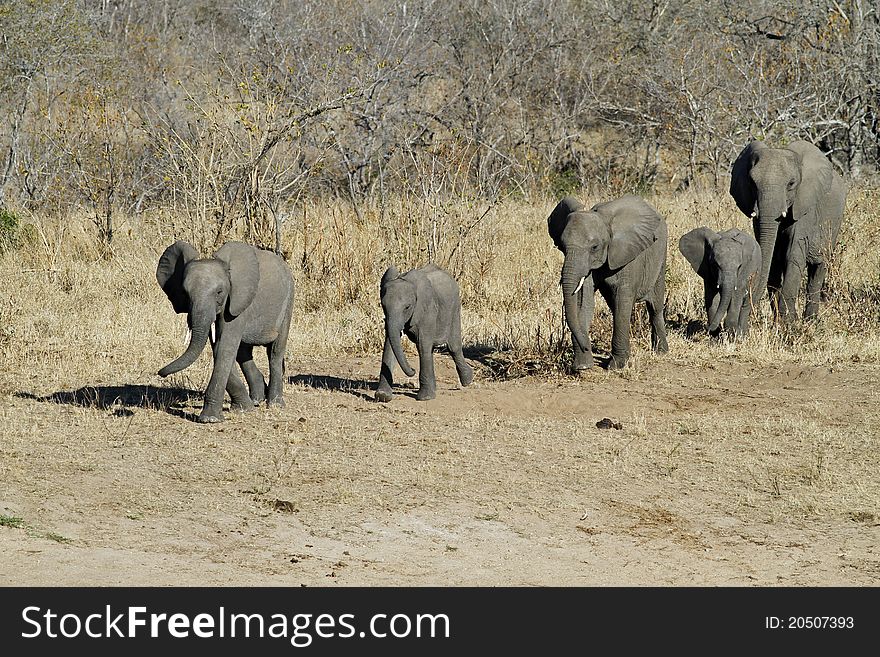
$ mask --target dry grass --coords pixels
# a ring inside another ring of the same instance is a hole
[[[170,216],[128,218],[108,257],[93,241],[87,221],[38,219],[38,243],[0,255],[0,422],[6,433],[0,441],[0,513],[79,548],[97,545],[188,554],[214,563],[233,558],[264,573],[268,567],[251,544],[220,542],[233,518],[248,517],[266,533],[276,517],[295,517],[317,536],[343,538],[370,519],[467,502],[476,517],[507,523],[520,537],[534,536],[538,523],[598,540],[611,533],[641,541],[666,540],[695,555],[730,535],[712,524],[734,517],[748,536],[776,525],[812,529],[817,522],[874,528],[880,506],[878,401],[880,252],[871,245],[880,230],[880,194],[863,190],[852,194],[821,322],[784,335],[761,316],[744,343],[685,337],[687,321],[702,318],[701,283],[674,248],[679,236],[697,225],[746,227],[727,197],[685,195],[649,199],[670,221],[668,304],[670,354],[652,355],[644,310],[638,310],[632,364],[620,373],[595,369],[579,380],[564,374],[568,353],[557,284],[561,258],[546,236],[545,219],[554,202],[506,202],[491,208],[481,203],[404,203],[364,208],[362,225],[342,204],[306,208],[305,217],[285,226],[284,248],[297,280],[297,317],[291,333],[288,374],[336,377],[326,390],[306,376],[287,388],[288,408],[235,416],[210,429],[184,420],[198,409],[211,366],[207,357],[166,383],[154,373],[183,349],[184,319],[176,316],[154,280],[155,258],[179,232]],[[403,269],[424,263],[429,252],[456,275],[462,286],[464,334],[480,373],[474,388],[450,391],[453,371],[446,355],[436,355],[442,388],[436,402],[421,405],[403,395],[387,406],[366,401],[378,367],[382,336],[377,282],[388,263]],[[594,335],[600,351],[610,342],[610,316],[600,300]],[[605,415],[623,423],[623,430],[598,430],[595,423]],[[586,508],[600,508],[604,521],[577,522]],[[863,577],[873,577],[878,565],[865,553]]]
[[[307,207],[300,217],[286,224],[282,244],[297,278],[297,316],[290,340],[290,353],[329,356],[376,353],[381,347],[382,337],[377,282],[389,263],[403,270],[432,260],[452,271],[462,287],[465,342],[500,352],[499,371],[514,373],[562,370],[568,352],[557,282],[562,259],[546,236],[545,220],[554,200],[536,203],[425,202],[399,200],[384,207],[365,207],[361,224],[343,202]],[[118,231],[111,257],[104,257],[92,236],[89,220],[33,218],[39,234],[37,245],[0,255],[0,271],[4,288],[0,303],[0,349],[12,367],[23,365],[36,380],[51,378],[56,384],[73,385],[81,372],[146,373],[174,356],[184,332],[182,319],[174,317],[153,276],[157,255],[174,237],[186,237],[199,244],[206,236],[168,216],[129,218]],[[880,251],[873,246],[880,237],[880,195],[875,190],[851,193],[839,248],[829,281],[830,302],[824,305],[819,326],[782,335],[765,314],[755,319],[753,334],[745,344],[719,345],[683,337],[687,321],[703,319],[701,282],[676,250],[678,236],[698,225],[749,228],[725,195],[689,195],[649,198],[670,224],[667,284],[670,345],[676,357],[695,362],[713,359],[719,352],[753,363],[830,363],[851,358],[873,363],[880,359]],[[634,370],[646,357],[649,333],[644,309],[636,308]],[[600,299],[593,336],[599,351],[610,344],[610,314]],[[589,205],[600,198],[583,198]]]

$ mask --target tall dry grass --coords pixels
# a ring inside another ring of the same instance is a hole
[[[289,356],[339,358],[349,355],[379,354],[383,337],[377,284],[385,268],[392,264],[403,270],[432,261],[448,269],[460,283],[463,301],[463,332],[467,346],[493,352],[497,375],[563,372],[570,347],[562,316],[558,280],[562,257],[546,235],[546,217],[557,200],[487,202],[467,199],[398,198],[386,204],[362,206],[359,218],[344,201],[309,202],[283,223],[282,248],[296,278],[296,314],[289,343]],[[98,243],[90,218],[73,214],[62,218],[23,216],[33,226],[28,243],[0,254],[0,385],[7,391],[29,388],[37,392],[83,384],[152,381],[157,368],[180,353],[185,326],[154,281],[155,262],[164,247],[177,237],[204,245],[214,229],[166,212],[124,218],[109,252]],[[841,360],[880,362],[880,191],[856,189],[850,193],[839,244],[828,282],[829,301],[823,305],[818,325],[781,333],[765,309],[754,319],[752,335],[742,343],[717,343],[684,335],[688,321],[703,319],[702,283],[677,251],[678,237],[695,226],[751,228],[726,194],[691,193],[647,197],[668,221],[667,315],[671,358],[689,361],[731,357],[754,363],[831,363]],[[635,311],[633,361],[623,376],[638,376],[641,364],[656,357],[649,352],[649,331],[643,307]],[[600,299],[592,332],[599,352],[610,347],[610,314]],[[201,367],[185,371],[178,382],[200,388],[209,372],[205,355]],[[581,196],[588,205],[605,197]]]

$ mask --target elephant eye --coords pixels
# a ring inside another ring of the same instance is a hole
[[[594,251],[594,252],[599,250],[599,245],[600,244],[596,243],[592,245],[591,250]]]
[[[788,184],[788,188],[791,189],[795,186],[795,182],[794,180],[790,180]]]

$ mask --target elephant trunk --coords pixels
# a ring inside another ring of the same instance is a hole
[[[401,344],[402,322],[394,322],[390,320],[386,320],[386,340],[389,342],[395,357],[403,372],[409,377],[414,376],[415,371],[409,364]]]
[[[721,297],[714,315],[710,319],[710,323],[708,327],[708,331],[713,332],[717,330],[729,309],[733,295],[735,284],[735,278],[733,274],[724,274],[721,280]]]
[[[193,326],[188,346],[182,355],[161,369],[158,373],[160,377],[166,377],[172,374],[180,371],[192,365],[202,352],[208,340],[209,333],[212,333],[214,317],[209,315],[206,317],[200,315],[200,320]]]
[[[567,255],[562,271],[561,282],[563,293],[563,301],[566,323],[581,351],[588,351],[590,347],[588,338],[580,322],[579,313],[578,294],[580,286],[584,288],[583,295],[594,295],[592,274],[588,270],[586,276],[581,275]]]
[[[769,276],[770,267],[773,255],[779,224],[776,216],[762,216],[754,221],[754,229],[755,235],[759,243],[762,255],[762,266],[760,272],[760,276],[756,288],[760,299],[766,293]]]

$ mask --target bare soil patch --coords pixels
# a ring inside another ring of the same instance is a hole
[[[154,380],[96,383],[72,391],[4,387],[0,410],[4,434],[0,464],[0,515],[21,520],[0,526],[0,584],[18,585],[876,585],[880,579],[880,483],[875,471],[880,453],[879,366],[873,364],[760,366],[722,357],[705,367],[675,356],[648,359],[622,375],[595,369],[582,379],[559,376],[495,380],[477,358],[478,379],[472,387],[459,389],[449,357],[437,353],[438,398],[417,403],[411,382],[402,384],[389,405],[371,401],[379,357],[289,361],[286,408],[230,415],[224,424],[204,427],[191,421],[202,405],[200,393],[174,381],[164,388]],[[596,428],[604,417],[622,428]]]

